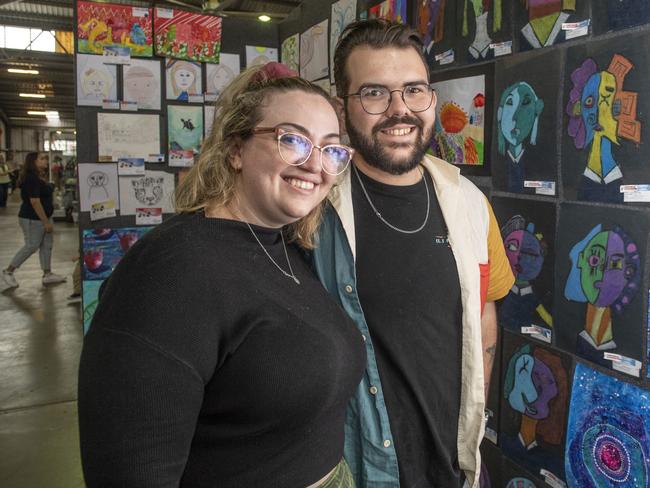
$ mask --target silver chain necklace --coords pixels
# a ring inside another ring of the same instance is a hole
[[[261,248],[269,259],[275,266],[279,270],[287,277],[293,279],[295,283],[299,285],[300,283],[299,279],[295,275],[292,269],[283,235],[283,231],[280,231],[282,242],[286,260],[289,268],[290,273],[288,273],[278,265],[278,263],[274,260],[256,235],[251,226],[248,222],[245,222],[256,241]]]
[[[398,232],[405,234],[413,234],[419,232],[424,228],[428,221],[430,210],[430,196],[428,187],[425,176],[421,169],[420,170],[423,179],[427,197],[427,205],[426,214],[423,223],[418,228],[411,230],[407,230],[401,229],[393,225],[384,219],[371,200],[354,163],[352,166],[358,181],[367,201],[378,218],[386,225],[390,228]]]

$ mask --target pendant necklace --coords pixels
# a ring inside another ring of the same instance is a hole
[[[276,261],[272,257],[263,245],[259,239],[256,235],[249,223],[245,221],[245,222],[256,241],[261,248],[269,259],[275,266],[279,270],[287,277],[292,279],[296,284],[300,285],[300,281],[295,275],[292,269],[283,235],[282,229],[280,232],[281,237],[286,260],[289,268],[289,273],[282,269]]]
[[[405,234],[414,234],[420,231],[424,228],[428,221],[430,210],[430,196],[426,178],[421,168],[420,169],[426,192],[427,198],[427,205],[426,214],[423,223],[418,228],[411,230],[407,230],[401,229],[393,225],[384,219],[371,200],[355,165],[351,165],[363,192],[364,196],[377,217],[386,225],[390,228],[398,232]]]

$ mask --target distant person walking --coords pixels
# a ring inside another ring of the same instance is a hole
[[[8,164],[5,161],[4,155],[0,153],[0,208],[5,208],[6,206],[10,183],[11,183],[10,172]]]
[[[40,264],[43,271],[42,284],[46,285],[64,282],[66,278],[51,272],[51,256],[53,244],[53,224],[52,220],[53,208],[53,186],[47,181],[46,177],[48,166],[48,156],[43,153],[27,153],[18,181],[21,192],[22,202],[19,213],[19,222],[24,234],[25,244],[16,254],[7,268],[3,270],[0,283],[0,291],[19,287],[13,273],[35,252],[39,251]]]

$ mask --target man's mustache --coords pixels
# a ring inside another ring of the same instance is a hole
[[[397,117],[391,118],[378,124],[374,126],[372,131],[373,135],[377,134],[379,131],[389,129],[397,125],[401,124],[405,124],[412,125],[421,130],[423,124],[421,120],[415,117],[409,116],[404,116],[402,117]]]

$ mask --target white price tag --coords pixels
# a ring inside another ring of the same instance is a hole
[[[118,158],[118,175],[122,176],[145,175],[145,163],[144,158]]]
[[[148,17],[149,15],[149,9],[144,7],[133,7],[132,10],[132,16],[135,17]]]
[[[146,162],[151,163],[164,163],[165,159],[165,154],[149,154],[145,159]]]
[[[439,62],[440,65],[444,65],[453,63],[455,59],[455,54],[453,49],[450,49],[446,51],[435,56],[435,60]]]
[[[118,100],[114,100],[104,99],[102,102],[102,108],[105,110],[118,110],[120,107],[120,103]]]
[[[138,110],[138,106],[137,102],[133,101],[121,101],[120,104],[120,110],[123,111],[136,111]]]
[[[191,103],[203,103],[204,101],[204,96],[201,94],[189,94],[188,97],[188,102]]]
[[[94,221],[107,218],[116,217],[115,204],[114,200],[106,200],[108,201],[97,202],[92,204],[90,214],[91,221]]]
[[[563,23],[562,28],[565,32],[565,39],[568,40],[587,35],[589,31],[590,19],[583,20],[585,21],[574,23]]]
[[[611,353],[605,352],[603,355],[604,359],[612,361],[612,369],[621,372],[631,375],[631,376],[640,377],[640,371],[642,366],[641,362],[635,359],[620,355],[621,354]]]
[[[169,19],[173,18],[173,10],[174,9],[157,7],[156,10],[156,16],[160,18],[164,18]]]
[[[553,180],[551,181],[525,180],[524,183],[524,188],[535,188],[535,194],[555,196],[556,184]]]
[[[497,57],[505,55],[508,55],[512,53],[512,41],[505,41],[503,42],[490,44],[490,48],[494,51],[494,56]]]
[[[522,334],[529,335],[536,339],[547,343],[551,343],[552,339],[552,331],[553,330],[533,324],[530,326],[522,326],[520,330]]]
[[[623,195],[624,202],[650,202],[650,184],[631,184],[629,185],[620,185],[620,191]]]
[[[206,92],[204,95],[204,101],[207,102],[213,102],[217,100],[219,94],[215,93]]]
[[[188,167],[194,165],[194,154],[192,150],[170,150],[169,155],[169,161],[168,165],[171,167]]]
[[[493,429],[486,427],[484,437],[490,441],[495,444],[497,444],[498,440],[498,436],[497,432]]]
[[[544,479],[545,482],[550,486],[554,488],[566,488],[567,484],[563,481],[553,473],[545,469],[541,469],[540,474]]]
[[[103,56],[102,60],[103,64],[111,64],[118,65],[116,64],[126,65],[130,64],[130,56],[131,52],[130,48],[126,47],[114,46],[104,46],[103,51]]]
[[[162,221],[162,208],[136,208],[136,225],[159,225]]]

